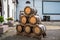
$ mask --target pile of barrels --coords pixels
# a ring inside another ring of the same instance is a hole
[[[16,30],[17,30],[17,34],[25,35],[29,36],[27,35],[32,36],[41,36],[42,32],[42,30],[39,26],[40,23],[41,25],[41,21],[39,17],[40,16],[35,15],[37,14],[37,11],[36,10],[31,8],[32,7],[26,6],[24,9],[24,13],[22,15],[21,13],[19,17],[20,21],[20,23],[21,24],[17,25]]]

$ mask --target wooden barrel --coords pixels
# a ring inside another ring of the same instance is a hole
[[[25,15],[21,15],[20,17],[20,21],[23,25],[24,24],[27,22],[27,19]]]
[[[37,19],[37,24],[41,24],[41,20],[40,16],[35,15],[35,16]]]
[[[33,9],[32,12],[33,10],[32,14],[36,15],[37,13],[37,9],[35,8],[31,8]]]
[[[22,25],[17,25],[16,29],[18,33],[19,32],[22,32],[23,28]]]
[[[28,25],[25,26],[25,31],[26,33],[30,33],[31,31],[31,27]]]
[[[30,16],[29,21],[30,24],[36,24],[37,22],[37,18],[33,15],[34,16]]]
[[[42,31],[40,27],[37,25],[33,27],[33,33],[37,35],[41,35]]]
[[[24,12],[26,15],[30,15],[32,11],[32,9],[28,6],[26,6],[24,10]]]

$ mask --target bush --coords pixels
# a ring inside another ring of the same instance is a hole
[[[4,20],[4,17],[2,16],[0,16],[0,22],[1,24]]]
[[[8,22],[10,20],[13,20],[13,18],[7,18]]]

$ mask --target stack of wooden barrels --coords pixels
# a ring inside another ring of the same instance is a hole
[[[17,34],[27,35],[34,36],[41,36],[42,32],[42,30],[39,26],[40,23],[41,25],[41,21],[39,17],[39,16],[36,15],[37,11],[28,6],[26,6],[24,10],[24,13],[22,15],[21,13],[19,17],[20,21],[20,23],[21,24],[17,25],[16,30],[17,30]]]

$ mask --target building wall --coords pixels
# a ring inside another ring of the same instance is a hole
[[[14,18],[19,20],[19,15],[21,10],[22,12],[26,6],[29,6],[33,8],[33,0],[29,0],[31,3],[30,4],[26,4],[26,2],[27,0],[18,0],[17,12],[17,16],[18,17]],[[38,12],[37,14],[39,14],[39,17],[40,15],[42,19],[42,10],[41,12],[42,8],[42,4],[41,0],[34,0],[36,2],[34,3],[36,10],[37,8]]]
[[[7,9],[8,5],[7,7],[7,0],[5,1],[3,0],[2,6],[3,4],[3,11],[2,9],[3,13],[2,11],[4,18],[5,22],[7,22],[6,18],[7,20],[7,13],[8,15]]]
[[[43,11],[44,9],[43,13],[47,16],[50,16],[51,17],[50,20],[60,20],[59,16],[60,18],[60,2],[44,2]],[[46,13],[47,13],[47,14],[46,15]]]
[[[15,6],[15,5],[12,0],[10,0],[8,1],[9,7],[9,17],[10,17],[14,18],[14,14],[16,13],[14,13],[16,9]]]
[[[12,0],[3,0],[2,3],[3,9],[2,7],[3,10],[2,11],[5,21],[8,21],[6,20],[8,17],[8,5],[6,4],[9,4],[9,17],[15,18],[14,19],[14,20],[18,19],[19,21],[19,17],[20,11],[23,11],[26,5],[27,7],[27,5],[33,8],[33,0],[28,0],[30,1],[30,4],[26,4],[26,1],[29,1],[27,0],[18,0],[17,9],[16,11],[16,4],[13,3]],[[44,15],[42,14],[42,0],[34,0],[34,6],[37,10],[38,12],[37,13],[41,18],[42,20]],[[59,16],[60,18],[60,15],[45,15],[46,16],[50,16],[50,20],[60,20]]]
[[[60,1],[60,0],[42,0],[45,1]]]
[[[16,12],[16,3],[12,3],[14,2],[11,0],[2,0],[2,13],[4,17],[5,22],[7,22],[6,18],[7,20],[8,17],[8,13],[10,18],[11,16],[14,20],[14,15]],[[8,6],[9,4],[9,8],[8,10]],[[9,9],[9,14],[8,12]]]
[[[36,10],[37,8],[38,13],[37,13],[41,18],[42,20],[43,18],[43,16],[50,16],[50,20],[60,20],[59,16],[60,18],[60,15],[43,15],[42,12],[42,0],[35,0],[35,4],[34,2],[35,6]],[[20,11],[24,9],[24,8],[27,4],[25,3],[27,0],[18,0],[17,12],[17,16],[14,18],[19,20],[19,17]],[[32,8],[33,6],[33,0],[29,0],[31,3],[32,4],[29,4]]]
[[[42,10],[42,0],[35,0],[35,8],[37,9],[37,13],[41,18],[42,19],[43,19]]]
[[[9,0],[8,4],[9,2],[9,14],[10,16],[8,17],[12,17],[15,21],[16,11],[16,3],[17,5],[16,1],[14,4],[12,0]],[[17,0],[13,0],[15,1]]]
[[[26,4],[26,1],[29,1],[27,0],[18,0],[17,11],[16,9],[17,13],[16,15],[18,15],[14,18],[19,20],[19,17],[20,11],[23,11],[25,7],[25,6],[29,5],[27,6],[33,7],[33,0],[29,0],[31,3],[30,4]]]

